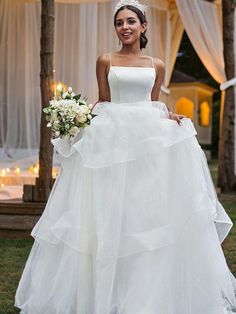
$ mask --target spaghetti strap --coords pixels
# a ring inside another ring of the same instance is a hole
[[[154,63],[153,57],[151,57],[152,63],[152,67],[155,68]]]
[[[111,59],[111,53],[109,53],[110,66],[111,67],[112,66]]]

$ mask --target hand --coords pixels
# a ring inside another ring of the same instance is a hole
[[[181,125],[182,124],[181,119],[185,118],[187,116],[184,115],[176,114],[172,112],[169,112],[169,115],[170,119],[175,120],[176,120],[179,125]]]

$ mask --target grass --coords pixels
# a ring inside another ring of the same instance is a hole
[[[228,235],[224,241],[222,245],[227,262],[228,265],[234,275],[236,276],[236,194],[222,194],[219,198],[220,202],[221,202],[232,221],[234,225],[233,226]]]
[[[28,256],[30,250],[33,243],[33,239],[4,239],[0,238],[0,257],[1,255],[0,264],[0,314],[7,314],[20,313],[14,306],[14,297],[17,285],[24,266]]]
[[[223,193],[219,195],[219,200],[223,206],[234,224],[227,237],[223,242],[222,245],[223,249],[227,262],[228,265],[233,274],[236,276],[236,193]],[[209,166],[214,184],[216,185],[217,179],[217,160],[212,160]]]
[[[14,306],[14,297],[16,289],[18,283],[33,242],[33,239],[0,239],[0,279],[0,314],[9,314],[20,313]],[[236,204],[236,194],[230,193],[232,194],[220,194],[219,199],[228,214],[234,223],[233,227],[222,245],[227,262],[228,265],[232,272],[236,275]],[[213,161],[210,165],[210,168],[212,175],[214,182],[217,177],[217,164]]]

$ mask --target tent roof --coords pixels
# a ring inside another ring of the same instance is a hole
[[[198,87],[203,89],[211,93],[218,91],[217,89],[213,88],[207,84],[199,80],[193,76],[187,74],[178,70],[174,70],[171,78],[170,87],[179,86],[179,87],[182,86],[182,87],[187,86]]]
[[[179,83],[194,82],[198,81],[195,77],[178,70],[174,70],[172,74],[171,81],[171,83]]]

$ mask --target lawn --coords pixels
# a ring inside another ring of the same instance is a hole
[[[226,258],[229,267],[236,277],[236,194],[222,194],[219,198],[226,211],[230,217],[234,224],[226,239],[224,241],[222,245]]]
[[[0,293],[0,314],[8,314],[19,313],[19,311],[13,306],[15,291],[22,271],[34,239],[0,239]]]
[[[0,263],[0,314],[10,314],[19,313],[18,310],[13,307],[14,297],[16,288],[25,263],[27,259],[29,252],[33,242],[33,239],[0,239],[0,254],[1,258]],[[235,225],[231,230],[228,236],[223,243],[223,249],[230,269],[236,276],[236,194],[220,194],[219,199]],[[213,178],[215,181],[217,168],[214,162],[210,166]]]

